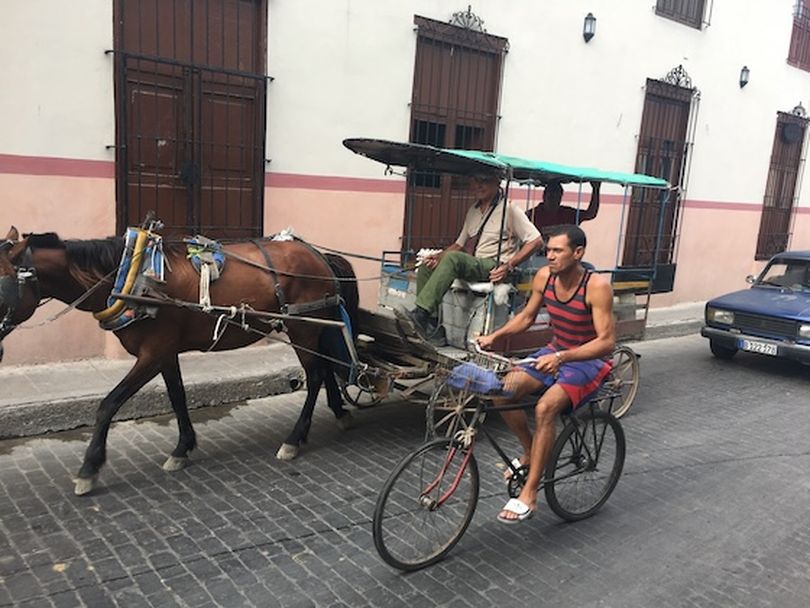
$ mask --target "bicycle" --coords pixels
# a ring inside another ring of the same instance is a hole
[[[497,408],[491,403],[492,395],[477,393],[471,385],[468,390],[459,389],[451,420],[446,420],[446,435],[428,441],[403,458],[387,479],[376,502],[373,519],[373,537],[376,551],[387,564],[404,571],[413,571],[433,564],[444,558],[462,537],[474,515],[479,495],[479,470],[473,451],[480,430],[511,472],[507,487],[509,497],[517,497],[526,479],[527,467],[515,465],[483,423],[489,412],[532,408],[536,400]],[[555,441],[540,486],[552,511],[565,521],[577,521],[591,516],[603,506],[618,483],[625,459],[625,438],[619,420],[599,406],[601,401],[621,396],[604,388],[593,400],[561,415],[563,426]],[[473,365],[500,378],[515,364],[511,360],[495,355],[479,353]]]

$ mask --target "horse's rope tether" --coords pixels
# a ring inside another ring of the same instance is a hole
[[[223,247],[222,253],[228,257],[232,258],[253,267],[269,272],[274,272],[279,275],[288,276],[292,278],[296,278],[320,280],[333,280],[332,277],[328,277],[317,275],[311,275],[299,274],[268,267],[260,263],[231,252],[226,251]],[[312,243],[301,241],[313,247],[327,252],[361,259],[365,259],[373,261],[384,262],[384,259],[366,255],[347,252],[325,247]],[[386,277],[386,275],[381,274],[367,277],[341,278],[335,276],[335,280],[343,282],[359,281],[370,281],[379,280]],[[164,243],[171,244],[185,243],[185,241],[164,239]],[[255,242],[270,241],[270,239],[255,239],[248,242]]]

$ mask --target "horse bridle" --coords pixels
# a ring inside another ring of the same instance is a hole
[[[15,329],[18,324],[12,322],[13,316],[27,286],[34,290],[37,303],[40,299],[40,290],[36,270],[33,265],[31,247],[27,247],[24,252],[20,263],[16,265],[12,264],[15,271],[15,276],[0,276],[0,305],[4,304],[6,308],[5,314],[0,321],[0,341]],[[10,250],[15,243],[11,240],[0,241],[0,252]]]

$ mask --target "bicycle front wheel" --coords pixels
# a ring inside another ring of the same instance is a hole
[[[380,556],[387,564],[404,571],[412,571],[432,564],[443,558],[460,539],[472,519],[477,503],[479,491],[479,473],[472,449],[451,438],[441,438],[425,444],[402,460],[383,486],[375,507],[373,519],[373,537],[375,546]]]
[[[625,439],[620,423],[610,414],[592,408],[583,417],[571,417],[556,440],[545,474],[544,490],[547,501],[553,512],[566,521],[577,521],[591,516],[606,502],[618,482],[625,460]]]

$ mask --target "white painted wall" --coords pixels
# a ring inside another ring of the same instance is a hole
[[[8,154],[96,160],[114,160],[114,152],[104,147],[114,142],[113,57],[103,52],[113,47],[113,0],[81,0],[77,3],[57,0],[3,0],[0,4],[0,140],[0,154]]]
[[[810,109],[810,74],[786,64],[794,0],[745,3],[744,11],[737,0],[714,0],[711,25],[700,31],[654,15],[651,1],[546,0],[542,2],[509,2],[480,0],[472,7],[490,33],[507,37],[511,47],[505,61],[498,149],[508,153],[621,170],[632,168],[647,76],[656,79],[682,63],[702,93],[688,196],[692,199],[756,203],[762,200],[777,110],[788,111],[800,101]],[[407,138],[415,45],[414,13],[444,21],[467,4],[448,0],[269,0],[268,73],[274,77],[268,96],[268,170],[285,173],[379,177],[381,168],[344,150],[340,142],[348,136],[368,136],[403,140]],[[80,4],[48,0],[4,0],[0,12],[0,82],[4,88],[0,100],[0,153],[102,160],[114,158],[104,146],[114,142],[113,58],[103,53],[112,47],[112,0],[83,0]],[[588,45],[581,38],[582,20],[589,10],[597,16],[597,34]],[[751,68],[751,83],[742,91],[736,83],[742,64]],[[799,204],[810,207],[810,190],[805,188]]]
[[[661,78],[681,63],[701,93],[688,198],[702,200],[761,203],[778,110],[789,111],[800,101],[810,110],[810,74],[786,64],[791,32],[793,0],[741,3],[736,0],[714,0],[711,25],[700,31],[655,15],[652,2],[575,0],[506,3],[495,0],[480,0],[472,7],[490,33],[509,38],[510,46],[505,62],[498,150],[512,154],[625,171],[633,168],[646,78]],[[286,173],[380,176],[380,168],[345,151],[339,141],[348,136],[367,136],[403,140],[407,138],[415,43],[413,14],[444,21],[467,4],[446,0],[270,0],[269,73],[276,78],[269,86],[268,156],[273,159],[268,170]],[[590,11],[597,17],[597,35],[586,45],[581,35],[583,17]],[[737,81],[743,64],[751,69],[750,85],[741,90]],[[810,206],[810,191],[806,187],[800,202]]]

